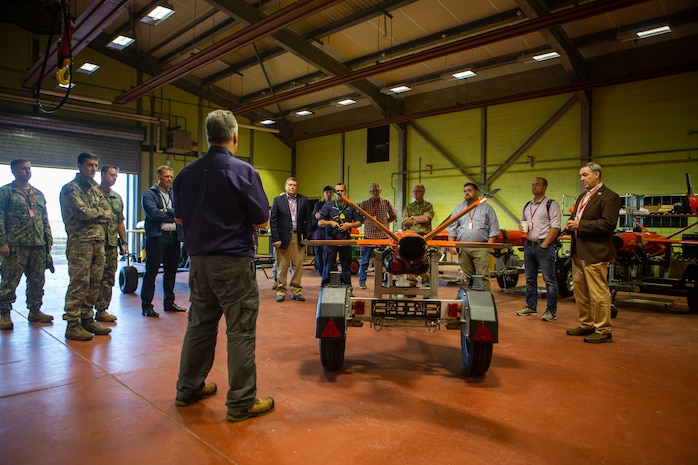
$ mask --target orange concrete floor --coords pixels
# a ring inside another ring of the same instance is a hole
[[[275,397],[277,409],[267,416],[238,423],[225,421],[226,359],[224,333],[221,326],[215,364],[208,380],[219,384],[219,394],[189,407],[175,408],[174,401],[180,346],[188,316],[161,312],[159,319],[141,317],[139,294],[122,295],[116,287],[111,311],[119,316],[111,334],[86,342],[65,341],[61,315],[67,279],[65,264],[54,275],[48,274],[44,311],[56,317],[54,324],[43,325],[27,323],[22,284],[13,316],[14,330],[0,332],[0,463],[5,464],[303,464],[457,464],[698,464],[698,368],[698,315],[688,313],[685,298],[679,298],[671,310],[620,306],[612,344],[591,345],[565,334],[565,329],[576,326],[576,309],[572,298],[561,299],[557,322],[545,323],[539,317],[518,317],[513,313],[524,305],[522,295],[501,292],[493,281],[500,322],[500,343],[496,345],[490,370],[482,377],[466,377],[461,360],[459,332],[442,330],[433,335],[420,328],[350,328],[344,367],[334,374],[322,370],[313,326],[320,281],[316,272],[306,267],[303,279],[307,301],[275,303],[271,280],[258,270],[261,299],[257,344],[258,394]],[[176,288],[178,304],[188,305],[188,273],[179,273]],[[161,284],[158,278],[155,310],[161,311]],[[456,286],[443,287],[440,295],[456,296]]]

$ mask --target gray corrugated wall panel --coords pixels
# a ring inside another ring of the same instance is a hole
[[[143,130],[95,125],[85,123],[34,116],[0,113],[0,158],[8,162],[14,159],[23,158],[30,160],[34,165],[67,168],[75,168],[77,156],[82,152],[92,152],[100,157],[100,165],[108,164],[119,166],[122,172],[138,173],[140,168],[141,142],[144,136]]]

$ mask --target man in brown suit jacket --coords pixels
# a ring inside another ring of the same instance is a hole
[[[581,182],[586,191],[577,198],[571,219],[567,221],[565,227],[571,236],[571,248],[573,263],[574,294],[578,309],[580,326],[566,331],[569,336],[584,336],[584,342],[593,343],[612,342],[611,325],[611,296],[607,276],[607,266],[617,255],[612,241],[619,214],[620,204],[620,197],[601,182],[601,165],[591,162],[581,167],[579,173]]]

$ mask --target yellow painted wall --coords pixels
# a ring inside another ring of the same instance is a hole
[[[327,185],[334,186],[343,179],[343,167],[341,163],[342,144],[341,135],[331,135],[298,142],[296,150],[304,155],[297,157],[296,165],[299,188],[298,192],[311,198],[322,198],[322,189]]]
[[[592,159],[603,166],[603,181],[619,194],[680,194],[686,192],[685,173],[690,172],[698,191],[698,134],[688,134],[698,128],[698,72],[593,90],[591,94]],[[580,191],[579,179],[581,132],[581,105],[578,101],[538,139],[527,148],[517,160],[491,183],[490,189],[501,189],[496,198],[502,205],[492,202],[503,229],[515,228],[517,222],[509,213],[518,216],[522,207],[530,197],[530,184],[535,176],[545,177],[549,183],[548,196],[561,201],[564,195],[569,203]],[[487,108],[487,176],[491,175],[574,95],[568,94],[495,106]],[[468,180],[408,125],[406,149],[407,188],[409,193],[414,184],[421,181],[426,187],[426,199],[435,204],[436,224],[446,218],[455,206],[463,200],[462,185]],[[477,109],[419,120],[414,123],[475,179],[480,180],[481,110]],[[393,189],[396,185],[397,157],[397,131],[391,128],[391,157],[389,162],[367,165],[365,161],[366,129],[346,133],[344,171],[347,177],[350,197],[355,200],[367,199],[370,182],[381,182],[385,196],[397,204]],[[317,177],[316,173],[339,173],[340,136],[327,136],[321,138],[299,142],[297,146],[298,177],[318,190],[325,184],[326,176]]]
[[[241,133],[245,130],[247,133],[246,138],[254,137],[254,156],[253,164],[259,173],[270,205],[274,197],[284,190],[285,181],[291,174],[291,149],[280,141],[270,133],[241,129]],[[249,153],[249,145],[247,151],[237,150],[241,156],[247,156]]]

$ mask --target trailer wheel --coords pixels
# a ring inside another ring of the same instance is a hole
[[[556,260],[556,274],[558,285],[558,294],[562,297],[571,297],[574,293],[574,283],[572,269],[572,259],[569,257],[563,257]]]
[[[136,291],[138,284],[138,273],[136,268],[132,266],[125,266],[120,269],[119,276],[119,285],[121,292],[127,294],[132,293]]]
[[[340,338],[321,338],[319,341],[319,346],[322,366],[329,371],[337,371],[343,364],[345,351],[346,337]]]
[[[474,342],[469,340],[466,336],[465,325],[461,325],[461,345],[463,362],[467,371],[472,375],[483,375],[488,369],[491,362],[493,350],[493,343],[485,342]]]
[[[519,279],[519,257],[513,253],[507,253],[497,257],[495,264],[495,269],[498,286],[502,289],[510,289],[517,286]]]
[[[360,264],[358,260],[356,259],[352,259],[350,266],[350,270],[352,275],[355,275],[359,273],[360,269]]]

